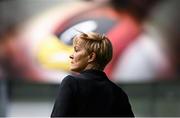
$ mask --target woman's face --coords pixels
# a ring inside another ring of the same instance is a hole
[[[86,66],[87,68],[88,62],[88,56],[89,56],[83,45],[83,42],[79,43],[81,42],[77,43],[74,45],[74,51],[72,55],[70,55],[71,62],[70,69],[71,71],[78,72],[85,70]]]

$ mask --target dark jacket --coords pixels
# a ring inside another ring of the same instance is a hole
[[[70,75],[64,78],[60,86],[60,90],[57,98],[52,112],[51,117],[64,116],[117,116],[121,116],[134,117],[128,98],[124,91],[109,80],[105,73],[103,71],[93,70],[87,70],[82,72],[78,75]]]

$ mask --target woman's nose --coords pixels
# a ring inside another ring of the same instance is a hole
[[[68,57],[71,59],[73,59],[73,55],[72,54]]]

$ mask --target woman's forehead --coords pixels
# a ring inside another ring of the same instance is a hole
[[[79,38],[75,38],[73,42],[74,47],[75,45],[82,46],[86,43],[85,42],[83,39]]]

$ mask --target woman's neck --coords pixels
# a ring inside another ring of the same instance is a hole
[[[103,69],[99,66],[93,64],[89,64],[89,66],[88,64],[84,70],[94,69],[95,70],[102,70],[103,72]]]

